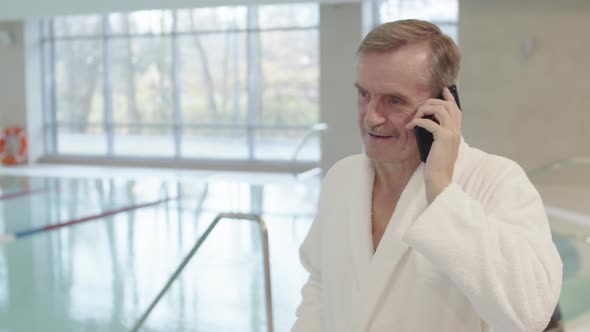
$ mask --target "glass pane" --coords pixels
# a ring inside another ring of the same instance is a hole
[[[114,154],[124,156],[155,157],[173,157],[175,153],[173,130],[172,126],[117,126],[114,131]]]
[[[113,121],[115,125],[114,150],[114,155],[156,157],[173,157],[175,152],[172,126],[173,120],[173,99],[171,71],[171,37],[154,36],[147,37],[112,39],[111,44],[111,64]]]
[[[246,7],[240,6],[234,7],[224,7],[204,8],[177,10],[177,27],[179,32],[197,31],[238,29],[242,30],[246,28]]]
[[[140,123],[173,124],[173,97],[171,71],[171,41],[170,37],[155,36],[151,37],[125,38],[110,40],[111,52],[111,72],[113,111],[113,122],[118,125],[132,125],[129,129],[131,134],[137,127],[132,127]]]
[[[128,13],[114,13],[109,15],[109,21],[111,33],[118,34],[154,34],[169,33],[172,31],[173,21],[172,11],[168,10],[148,10],[144,11],[139,11]]]
[[[41,39],[46,39],[51,37],[51,33],[50,32],[53,25],[54,19],[48,18],[44,19],[41,19],[39,23]]]
[[[86,125],[75,126],[67,125],[58,125],[57,132],[58,137],[57,142],[57,153],[61,154],[82,155],[105,155],[107,152],[107,141],[103,126],[98,124],[90,124]]]
[[[287,160],[307,130],[319,119],[318,64],[318,4],[301,4],[253,6],[254,12],[250,17],[263,29],[309,27],[304,31],[234,32],[246,29],[247,6],[186,9],[177,11],[178,37],[178,65],[181,117],[183,122],[181,152],[185,158],[248,159],[252,157]],[[133,37],[134,34],[172,33],[173,13],[170,9],[108,14],[109,30],[113,35],[132,36],[109,39],[109,71],[115,139],[113,152],[118,155],[157,156],[174,156],[174,112],[172,72],[172,41],[170,36],[149,36]],[[104,114],[102,40],[86,40],[56,41],[56,74],[57,122],[75,127],[104,126]],[[55,23],[59,35],[102,34],[102,15],[57,18]],[[314,160],[319,147],[312,138],[302,149],[298,160]],[[247,130],[248,125],[292,128],[256,132]],[[263,147],[282,143],[282,153],[265,152],[273,149]],[[150,146],[149,151],[138,151],[136,146]],[[263,144],[258,150],[255,142]],[[248,154],[257,149],[256,156]],[[80,128],[76,133],[86,132]]]
[[[315,27],[319,25],[319,12],[317,3],[301,3],[297,4],[264,5],[259,7],[259,27],[262,29],[296,27]]]
[[[458,43],[458,26],[455,24],[438,24],[439,27],[442,31],[444,33],[450,37],[457,43]]]
[[[102,35],[102,17],[99,15],[88,15],[86,16],[76,16],[58,17],[54,19],[55,36],[68,36],[91,35]]]
[[[320,156],[319,151],[320,147],[319,142],[319,137],[310,133],[311,127],[309,130],[305,128],[299,129],[281,129],[283,128],[271,129],[264,128],[257,130],[255,146],[255,158],[263,160],[280,160],[287,161],[292,160],[299,145],[305,143],[301,146],[301,150],[297,152],[296,161],[319,161]]]
[[[90,40],[73,40],[71,41],[56,41],[55,46],[56,55],[55,59],[56,111],[57,121],[63,123],[71,123],[83,127],[90,123],[103,123],[104,108],[102,74],[103,67],[101,42]]]
[[[457,22],[458,18],[458,0],[428,0],[416,1],[394,0],[382,0],[380,10],[381,22],[385,22],[412,18],[430,21],[447,22]]]
[[[264,125],[278,126],[287,125],[291,126],[296,125],[310,126],[319,121],[319,95],[318,34],[317,30],[307,30],[303,31],[287,31],[265,32],[260,34],[262,45],[262,68],[263,76],[262,107],[261,114],[256,117]],[[283,45],[277,48],[276,45]]]
[[[246,129],[241,128],[215,127],[210,128],[202,127],[187,127],[183,128],[182,156],[186,158],[217,159],[248,159],[248,142]]]
[[[227,33],[223,34],[197,35],[182,36],[178,38],[181,62],[179,71],[181,90],[181,106],[183,122],[193,124],[225,124],[235,126],[244,126],[246,115],[247,94],[245,85],[246,59],[245,33]]]

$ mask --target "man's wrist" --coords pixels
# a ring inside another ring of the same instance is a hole
[[[426,189],[427,201],[429,205],[433,202],[436,197],[451,183],[451,181],[447,179],[433,179],[431,180],[427,180],[426,183]]]

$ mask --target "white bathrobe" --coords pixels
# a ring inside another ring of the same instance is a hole
[[[541,198],[521,168],[514,161],[485,153],[469,146],[462,140],[452,183],[441,192],[431,204],[427,206],[422,164],[417,168],[403,192],[378,247],[374,253],[371,226],[371,201],[374,171],[368,158],[363,155],[352,156],[337,163],[328,173],[324,179],[316,218],[300,250],[302,264],[311,274],[302,291],[303,297],[292,332],[411,332],[542,331],[546,326],[559,298],[562,280],[562,263],[553,242]]]

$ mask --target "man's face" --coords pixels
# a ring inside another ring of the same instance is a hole
[[[428,78],[429,63],[428,56],[428,47],[423,44],[405,46],[394,51],[380,52],[369,51],[360,55],[357,67],[357,78],[355,83],[358,93],[357,105],[359,126],[367,158],[377,162],[390,163],[397,163],[408,160],[413,161],[419,160],[419,154],[415,137],[413,130],[407,130],[403,127],[411,120],[419,105],[431,96]]]

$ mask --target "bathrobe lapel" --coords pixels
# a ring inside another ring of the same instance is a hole
[[[350,240],[353,260],[355,267],[357,285],[359,290],[358,322],[362,331],[366,330],[377,308],[380,299],[386,288],[391,282],[395,282],[394,275],[396,268],[406,257],[410,249],[401,239],[406,230],[426,207],[426,201],[423,172],[423,163],[417,168],[402,193],[376,252],[373,254],[373,245],[371,219],[371,201],[374,176],[374,171],[369,159],[366,159],[359,169],[360,174],[351,179],[354,179],[348,201],[349,213]]]

